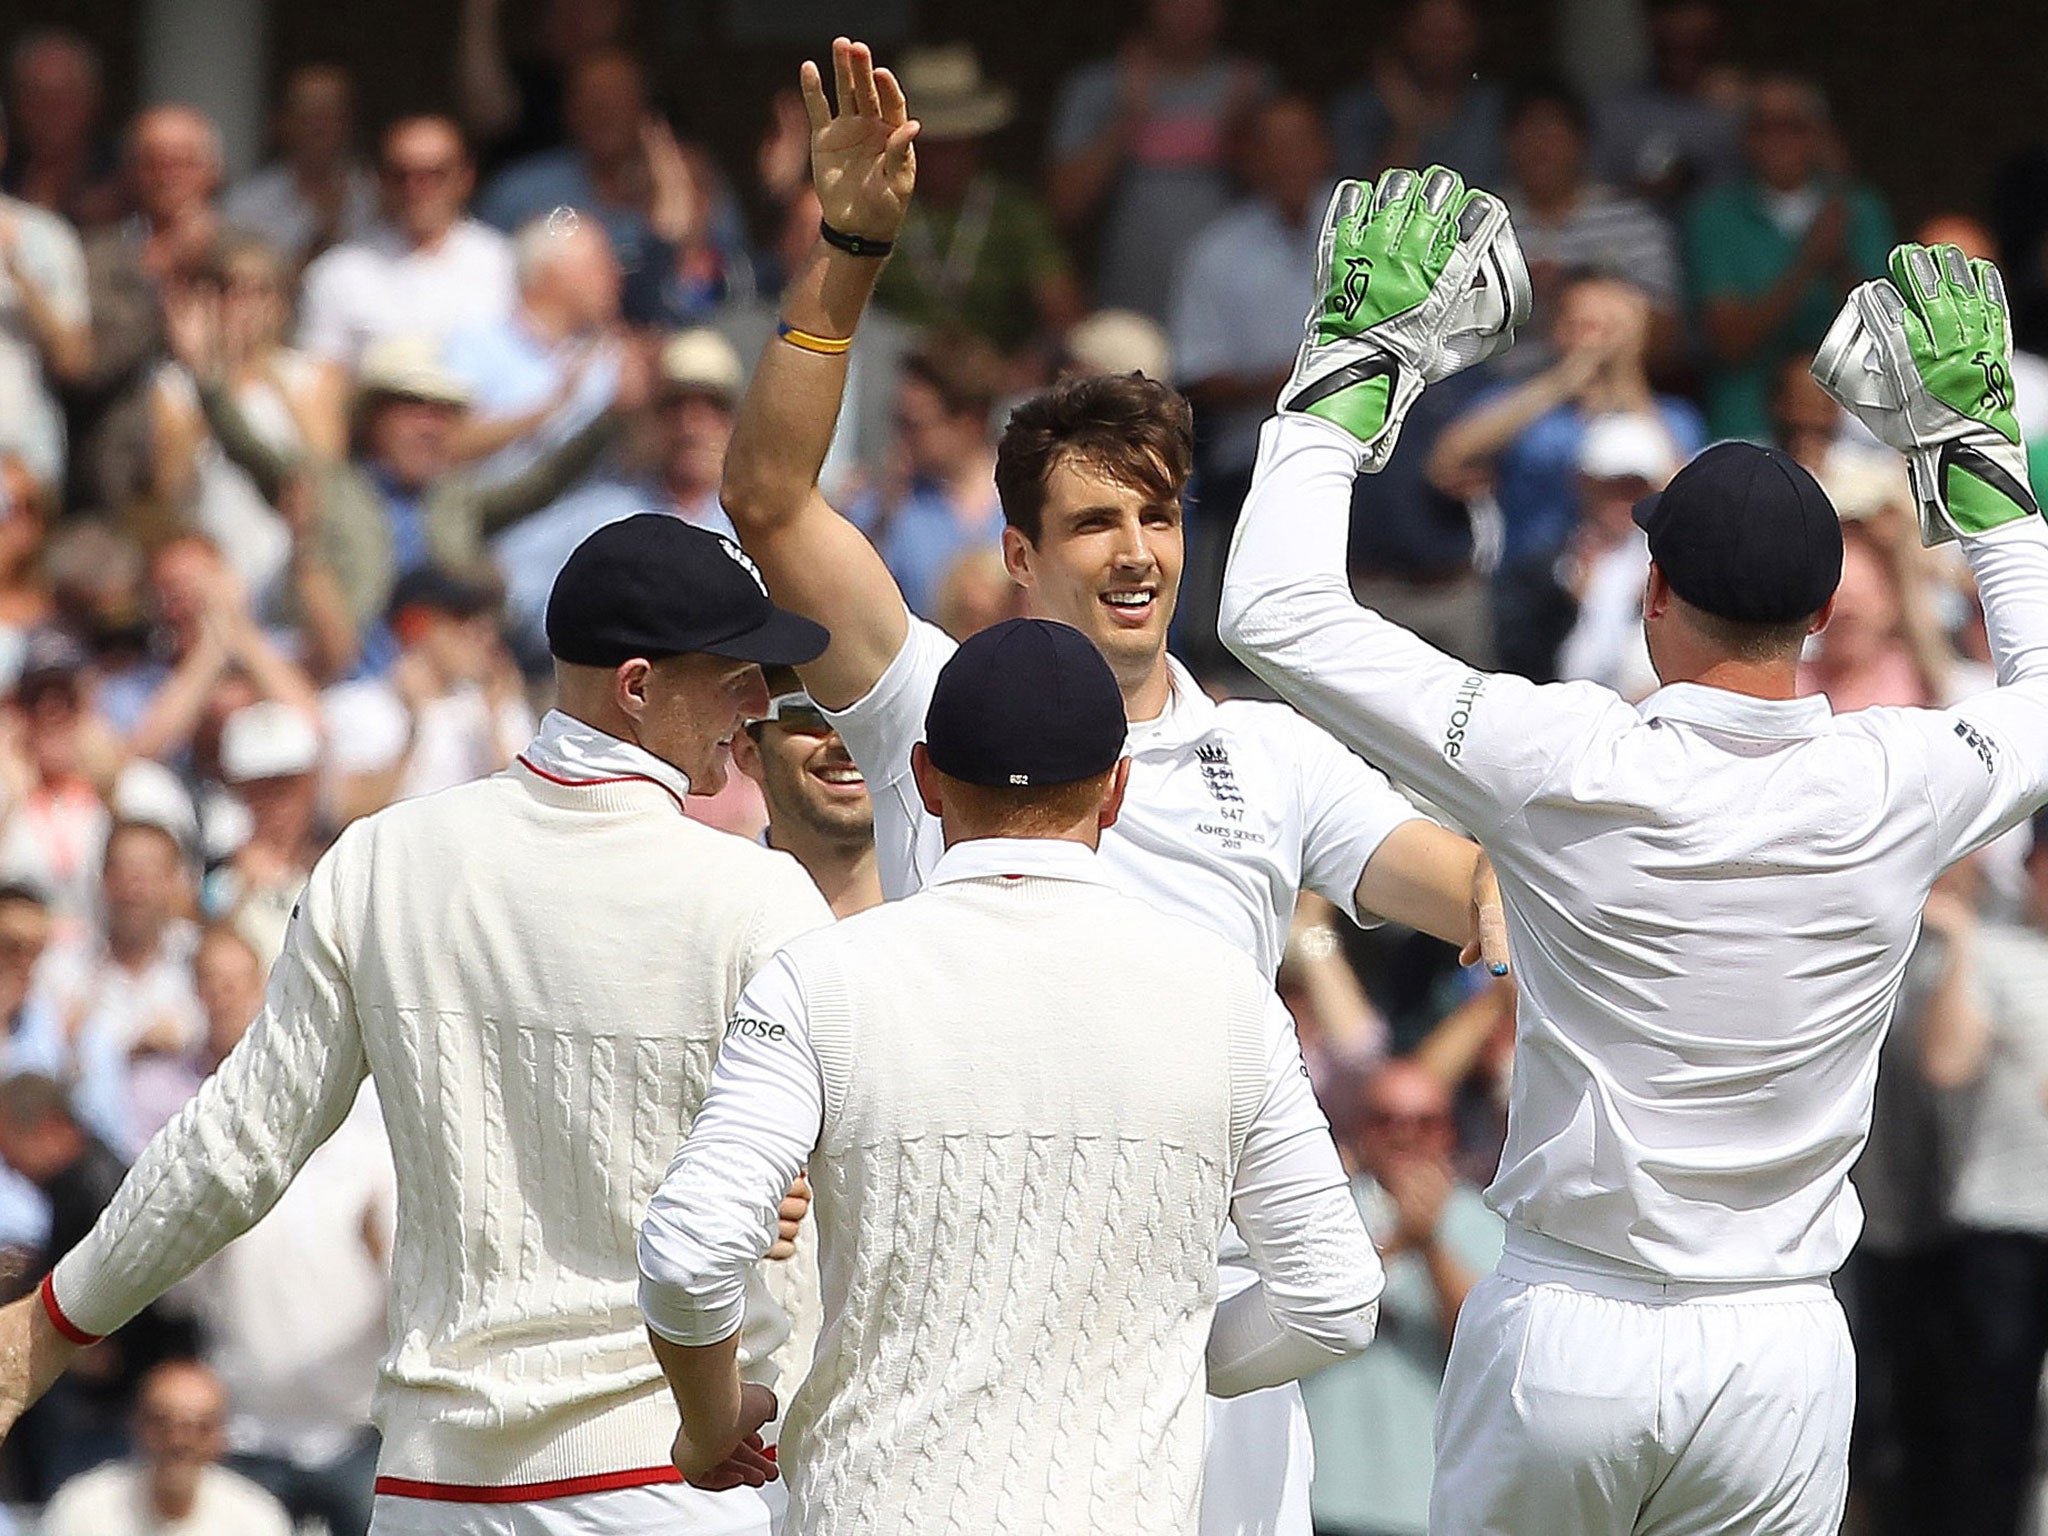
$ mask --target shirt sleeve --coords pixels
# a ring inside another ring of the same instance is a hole
[[[1303,838],[1302,886],[1323,896],[1365,926],[1378,925],[1378,917],[1357,910],[1356,889],[1366,866],[1385,838],[1405,822],[1429,819],[1395,789],[1386,776],[1311,722],[1290,710],[1288,728],[1296,738],[1293,760],[1299,776]]]
[[[24,257],[56,316],[67,326],[81,326],[89,323],[90,311],[87,272],[82,244],[68,226],[53,218],[43,231],[43,238],[24,241]]]
[[[778,1207],[820,1138],[823,1112],[823,1076],[808,1036],[807,1013],[799,975],[785,954],[778,957],[751,983],[727,1027],[705,1102],[650,1204],[638,1241],[641,1309],[650,1329],[673,1343],[693,1348],[720,1342],[738,1332],[745,1318],[748,1276],[775,1240]]]
[[[346,836],[313,870],[270,978],[263,1009],[241,1042],[181,1112],[150,1141],[87,1238],[60,1261],[44,1287],[45,1303],[75,1336],[110,1334],[268,1212],[309,1157],[344,1121],[368,1072],[339,930],[338,871],[353,845]]]
[[[330,251],[312,262],[305,272],[302,284],[297,346],[302,350],[329,360],[347,360],[351,350],[351,338],[342,301],[348,270],[336,261],[347,254],[343,251]]]
[[[1324,1115],[1315,1100],[1290,1017],[1276,995],[1268,1010],[1269,1052],[1267,1094],[1246,1138],[1233,1189],[1232,1218],[1249,1250],[1259,1282],[1220,1304],[1212,1325],[1207,1354],[1209,1393],[1223,1397],[1282,1384],[1365,1349],[1374,1336],[1384,1272],[1351,1193]]]
[[[1601,731],[1640,723],[1634,711],[1609,690],[1586,683],[1539,685],[1509,674],[1480,672],[1356,603],[1345,571],[1351,492],[1363,450],[1347,432],[1315,418],[1288,414],[1268,421],[1261,432],[1259,457],[1226,570],[1219,628],[1228,647],[1290,702],[1345,745],[1443,809],[1482,840],[1530,799]]]
[[[842,710],[825,712],[867,783],[874,810],[878,866],[885,895],[894,900],[922,887],[922,856],[932,822],[917,792],[910,765],[912,747],[923,739],[924,723],[939,672],[958,646],[939,627],[911,615],[904,645],[868,693]]]
[[[1868,711],[1890,729],[1908,733],[1919,745],[1925,761],[1940,863],[1944,866],[1983,846],[2048,802],[2048,524],[2036,516],[1961,542],[1978,584],[1999,686],[1947,710]]]

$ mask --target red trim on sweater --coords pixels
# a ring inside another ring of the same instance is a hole
[[[495,1504],[532,1502],[646,1486],[681,1483],[682,1477],[673,1465],[523,1484],[479,1486],[423,1481],[380,1475],[375,1479],[374,1492],[378,1495],[447,1502]]]
[[[680,811],[687,815],[683,802],[669,786],[650,776],[633,774],[577,780],[565,777],[541,768],[521,753],[515,760],[529,771],[549,782],[564,787],[590,787],[635,782],[649,783],[660,789],[674,801]]]
[[[48,1318],[59,1334],[72,1343],[82,1346],[88,1346],[101,1342],[104,1336],[89,1333],[78,1327],[66,1316],[56,1298],[53,1286],[53,1275],[46,1275],[40,1283],[39,1294]]]

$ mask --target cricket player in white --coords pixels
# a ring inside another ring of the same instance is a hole
[[[1431,1529],[1445,1536],[1825,1535],[1842,1519],[1853,1386],[1849,1341],[1828,1281],[1858,1235],[1861,1213],[1847,1176],[1867,1133],[1879,1050],[1929,887],[1941,871],[2048,800],[2048,537],[2028,487],[2012,406],[2004,293],[1994,270],[1947,247],[1894,252],[1892,279],[1856,291],[1815,367],[1823,384],[1909,459],[1928,535],[1960,538],[1982,594],[2000,687],[1952,710],[1873,709],[1835,716],[1824,699],[1793,697],[1799,643],[1825,622],[1840,563],[1839,526],[1811,477],[1773,451],[1732,444],[1710,449],[1637,511],[1653,549],[1644,628],[1663,687],[1636,707],[1594,684],[1543,685],[1474,671],[1354,603],[1343,572],[1352,477],[1380,465],[1420,388],[1504,344],[1526,303],[1526,277],[1498,202],[1437,168],[1340,186],[1323,237],[1323,298],[1263,446],[1223,593],[1225,640],[1286,696],[1470,826],[1498,867],[1521,992],[1508,1139],[1488,1200],[1508,1224],[1506,1256],[1461,1312],[1439,1411]]]
[[[1165,649],[1182,567],[1181,499],[1191,435],[1186,403],[1164,386],[1134,375],[1065,384],[1018,409],[997,456],[1005,559],[1033,614],[1071,624],[1097,644],[1117,676],[1130,721],[1131,790],[1101,846],[1102,865],[1126,892],[1219,932],[1270,976],[1278,966],[1300,888],[1312,888],[1363,920],[1387,916],[1477,950],[1473,901],[1477,848],[1419,814],[1372,768],[1283,705],[1211,702]],[[765,350],[741,406],[726,461],[722,500],[778,601],[833,631],[827,652],[799,669],[869,782],[884,892],[893,899],[921,888],[938,864],[944,843],[912,780],[911,758],[939,670],[955,647],[943,632],[909,614],[897,586],[866,537],[833,510],[817,487],[846,383],[847,350],[913,190],[915,123],[890,72],[876,69],[865,45],[835,41],[836,113],[812,64],[802,70],[824,237],[784,291],[781,333]],[[1214,1405],[1202,1529],[1217,1536],[1306,1535],[1312,1450],[1298,1390],[1291,1386]],[[1253,1279],[1234,1242],[1225,1259],[1225,1293]]]
[[[683,797],[721,787],[732,735],[767,703],[759,666],[815,655],[823,632],[774,608],[732,545],[665,515],[640,514],[593,533],[557,577],[547,617],[561,703],[514,765],[499,775],[396,806],[351,825],[313,869],[255,1024],[197,1096],[147,1147],[89,1237],[61,1259],[38,1293],[0,1312],[0,1433],[87,1342],[111,1331],[262,1217],[348,1111],[366,1074],[376,1082],[398,1174],[389,1347],[372,1409],[382,1435],[373,1536],[589,1536],[654,1530],[768,1536],[781,1490],[683,1486],[670,1460],[675,1411],[638,1317],[635,1245],[641,1215],[707,1087],[718,1041],[744,984],[787,940],[831,921],[822,899],[794,860],[685,818]],[[746,1350],[758,1374],[788,1325],[752,1286]]]
[[[927,889],[792,943],[748,989],[733,1020],[704,1110],[651,1205],[641,1238],[642,1304],[682,1412],[677,1464],[693,1478],[719,1472],[773,1405],[766,1390],[743,1388],[732,1358],[748,1276],[774,1236],[776,1203],[805,1163],[814,1177],[828,1299],[824,1344],[795,1398],[780,1448],[793,1536],[967,1532],[1194,1536],[1204,1455],[1204,1394],[1268,1388],[1366,1347],[1384,1278],[1304,1070],[1288,1013],[1253,962],[1203,928],[1116,891],[1096,848],[1126,788],[1124,699],[1102,655],[1073,628],[1017,618],[969,638],[942,670],[915,772],[949,844]],[[1216,1246],[1228,1214],[1248,1237],[1261,1281],[1216,1308]]]

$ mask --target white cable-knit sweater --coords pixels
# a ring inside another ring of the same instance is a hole
[[[722,1027],[748,979],[788,938],[831,921],[828,909],[796,862],[680,816],[685,780],[669,765],[555,714],[520,764],[488,780],[396,806],[349,828],[312,874],[258,1020],[219,1072],[148,1147],[90,1237],[59,1263],[44,1296],[70,1328],[106,1334],[264,1214],[306,1158],[343,1120],[366,1071],[376,1080],[400,1181],[392,1280],[392,1340],[376,1398],[384,1483],[498,1488],[666,1469],[676,1418],[638,1315],[635,1240],[641,1213],[702,1100]],[[750,1306],[749,1352],[772,1350],[786,1330],[778,1313]]]

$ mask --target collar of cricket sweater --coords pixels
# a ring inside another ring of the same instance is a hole
[[[1032,877],[1073,880],[1104,885],[1113,883],[1100,864],[1098,853],[1087,845],[1062,838],[1018,838],[988,837],[959,842],[946,849],[927,880],[928,885],[1001,877],[1013,878]]]
[[[539,732],[518,759],[530,771],[551,782],[571,786],[590,786],[636,780],[651,782],[671,794],[679,811],[691,790],[688,778],[680,769],[633,743],[620,739],[554,709],[544,716]]]

